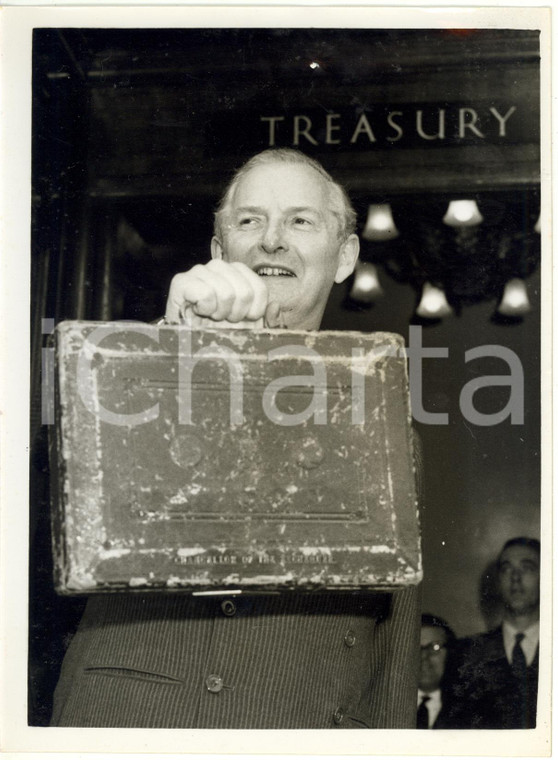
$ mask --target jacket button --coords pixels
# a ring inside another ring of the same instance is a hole
[[[335,712],[333,716],[333,720],[336,725],[340,725],[343,722],[344,718],[344,713],[342,709],[338,708]]]
[[[221,610],[225,616],[234,616],[236,612],[236,606],[232,600],[224,600],[221,604]]]
[[[206,683],[207,690],[213,693],[219,693],[223,688],[223,679],[219,676],[215,674],[207,676]]]
[[[345,635],[344,638],[344,642],[346,646],[350,648],[354,646],[356,642],[356,636],[353,630],[348,630]]]

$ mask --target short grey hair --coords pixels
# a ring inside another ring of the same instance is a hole
[[[355,232],[357,215],[344,188],[338,183],[331,176],[318,161],[297,150],[289,148],[271,148],[263,151],[249,159],[241,168],[237,170],[226,189],[216,210],[214,221],[214,235],[222,241],[225,220],[234,192],[240,181],[250,170],[257,167],[277,163],[308,166],[317,171],[326,182],[328,187],[331,206],[330,210],[338,221],[338,234],[341,241],[346,239]]]

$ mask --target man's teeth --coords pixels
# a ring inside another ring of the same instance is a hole
[[[278,267],[263,267],[258,270],[258,276],[287,276],[291,277],[295,275],[288,270]]]

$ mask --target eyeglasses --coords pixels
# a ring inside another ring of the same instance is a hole
[[[439,654],[443,649],[446,649],[446,645],[441,643],[429,643],[420,646],[421,654],[424,654],[430,656]]]

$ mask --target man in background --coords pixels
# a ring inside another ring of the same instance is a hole
[[[451,667],[454,647],[456,639],[454,632],[446,621],[440,617],[426,613],[421,616],[420,664],[417,703],[417,728],[421,729],[460,728],[459,718],[460,702],[456,699],[452,689]]]
[[[536,726],[539,647],[540,541],[530,538],[518,537],[505,542],[497,562],[498,586],[503,606],[503,623],[493,631],[460,641],[459,690],[467,710],[469,728],[504,729],[532,728]]]

